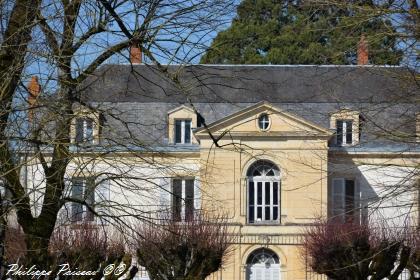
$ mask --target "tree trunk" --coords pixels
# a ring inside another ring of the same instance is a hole
[[[27,253],[25,259],[24,258],[25,265],[29,266],[36,265],[37,269],[44,270],[50,270],[51,260],[48,253],[49,237],[48,235],[43,236],[43,237],[31,235],[30,233],[25,233],[25,241],[27,248]]]

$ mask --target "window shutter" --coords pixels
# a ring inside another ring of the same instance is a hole
[[[6,191],[5,185],[3,181],[3,180],[0,179],[0,194],[3,199],[5,197]]]
[[[82,200],[83,198],[83,180],[79,179],[74,179],[72,183],[72,187],[71,196],[73,199]],[[72,221],[81,221],[83,217],[83,205],[79,203],[75,202],[72,202],[71,209],[71,217]]]
[[[199,180],[195,179],[194,182],[194,209],[197,210],[201,210],[201,199],[202,201],[201,193],[200,184]]]
[[[169,211],[171,204],[171,186],[170,182],[171,182],[170,178],[161,178],[160,181],[159,185],[160,187],[159,191],[160,195],[160,203],[159,207],[161,211]]]
[[[60,210],[58,214],[58,219],[57,223],[67,223],[71,221],[71,215],[72,203],[70,202],[66,202]],[[72,196],[72,179],[67,176],[65,176],[64,181],[64,189],[62,197],[64,198],[68,198]]]
[[[343,141],[343,121],[337,120],[336,123],[336,144],[338,145],[342,145]]]
[[[336,179],[333,179],[332,182],[333,183],[332,188],[332,214],[333,218],[338,217],[342,217],[344,213],[345,191],[345,184],[344,179],[340,178]]]
[[[110,196],[111,181],[106,178],[102,177],[99,177],[98,180],[99,182],[95,189],[95,197],[94,195],[95,203],[95,209],[96,213],[100,216],[105,216],[105,217],[110,214],[109,204]],[[105,219],[100,218],[101,222]]]

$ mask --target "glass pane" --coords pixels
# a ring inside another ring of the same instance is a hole
[[[279,196],[278,189],[278,182],[273,182],[273,205],[278,205],[278,200]]]
[[[181,143],[181,122],[180,120],[176,120],[175,123],[175,143]]]
[[[350,222],[352,220],[354,213],[354,207],[355,207],[354,203],[355,193],[354,195],[355,189],[355,187],[354,180],[345,180],[345,205],[346,221]]]
[[[257,207],[257,219],[263,220],[262,219],[262,207]]]
[[[262,182],[257,182],[257,203],[258,205],[262,205]]]
[[[255,201],[254,200],[254,182],[249,182],[249,203],[250,205],[254,205]]]
[[[77,118],[76,121],[76,128],[75,126],[76,133],[75,142],[77,143],[81,143],[83,140],[83,119],[81,118]]]
[[[253,223],[254,221],[254,206],[252,206],[250,205],[248,209],[249,209],[248,215],[249,219],[249,223]]]
[[[265,205],[270,205],[270,184],[269,182],[265,182]]]
[[[181,219],[182,199],[182,180],[178,179],[174,179],[176,180],[173,180],[172,197],[172,211],[173,219],[176,221],[180,221]]]
[[[268,128],[269,124],[269,120],[268,115],[264,114],[260,116],[258,121],[259,123],[259,128],[264,130]]]
[[[185,143],[191,143],[191,121],[187,120],[185,122]]]
[[[352,142],[352,121],[347,121],[346,124],[346,142],[347,144],[351,144]]]
[[[93,142],[93,120],[89,118],[86,118],[85,121],[86,125],[85,136],[85,141]]]
[[[343,143],[343,121],[338,121],[336,122],[337,134],[337,144],[340,145]]]
[[[190,219],[193,218],[194,208],[194,180],[190,179],[189,180],[185,180],[185,189],[186,187],[185,194],[185,217],[186,219]]]
[[[270,220],[270,207],[266,206],[265,209],[265,220]]]
[[[278,211],[279,213],[279,209],[276,205],[274,208],[273,206],[273,220],[278,220],[278,216],[279,218],[278,213],[279,215]]]

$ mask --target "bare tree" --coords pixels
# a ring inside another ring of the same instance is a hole
[[[159,222],[154,224],[150,223],[145,223],[140,225],[137,231],[138,236],[135,237],[134,246],[137,252],[138,263],[146,268],[151,279],[162,279],[169,280],[182,279],[189,280],[204,279],[212,273],[220,269],[225,259],[229,254],[231,250],[232,234],[229,229],[226,219],[222,216],[213,217],[208,214],[201,213],[182,222],[178,221],[169,215],[162,216]]]
[[[109,233],[101,227],[87,223],[83,223],[75,226],[60,226],[55,229],[50,241],[49,248],[49,253],[54,260],[53,273],[48,277],[54,280],[56,276],[60,279],[72,279],[76,276],[79,279],[101,279],[104,275],[104,270],[108,265],[116,268],[123,264],[121,271],[119,270],[117,275],[105,273],[105,279],[111,279],[122,275],[130,269],[131,265],[131,255],[124,243],[123,237],[116,234]],[[91,272],[95,275],[65,275],[75,269],[79,272]]]
[[[5,38],[17,36],[20,41],[12,44],[26,47],[22,49],[10,47],[11,51],[20,51],[16,55],[8,53],[9,57],[19,58],[19,72],[12,75],[15,86],[22,80],[23,58],[29,56],[31,61],[42,65],[39,70],[47,74],[44,80],[53,82],[44,85],[41,91],[27,103],[18,98],[30,89],[23,87],[18,90],[14,88],[2,95],[2,109],[0,158],[1,174],[12,194],[11,202],[16,211],[17,221],[23,230],[28,252],[27,261],[32,264],[47,265],[53,261],[48,253],[48,244],[56,226],[60,210],[68,203],[76,203],[86,207],[95,216],[101,216],[88,202],[88,197],[76,198],[68,193],[66,173],[70,163],[77,164],[75,174],[86,174],[90,172],[87,166],[95,166],[109,151],[97,153],[93,157],[83,158],[78,152],[71,149],[73,135],[72,123],[76,115],[76,108],[83,107],[91,112],[102,114],[101,110],[85,102],[82,98],[87,79],[97,70],[100,65],[115,55],[126,56],[126,51],[131,44],[138,46],[151,63],[160,65],[160,61],[185,63],[194,58],[201,45],[202,37],[224,22],[223,15],[227,14],[231,5],[228,1],[184,1],[157,0],[149,1],[50,1],[37,10],[38,2],[22,5],[27,14],[11,15],[10,22],[23,24],[19,20],[24,19],[25,32],[7,31]],[[114,180],[121,188],[134,192],[142,188],[138,182],[128,181],[137,179],[145,182],[152,181],[143,174],[128,174],[133,167],[131,162],[109,172],[96,173],[97,182]],[[127,223],[120,217],[144,218],[145,214],[134,211],[136,207],[107,200],[107,207],[119,210],[120,214],[108,215],[108,219],[123,226]],[[30,191],[20,179],[20,169],[28,165],[36,166],[43,179]],[[127,123],[115,113],[111,116],[120,120],[128,135],[129,142],[119,143],[124,146],[147,146],[133,136]],[[2,70],[10,75],[16,64],[2,65]],[[31,30],[25,27],[36,25],[33,41],[29,35]],[[150,160],[139,157],[137,161],[150,166]],[[28,124],[26,115],[21,112],[30,111]],[[32,45],[27,55],[26,48],[30,41]],[[166,72],[165,67],[159,66],[159,71]],[[191,52],[184,53],[186,46]],[[165,166],[153,167],[162,170]],[[28,19],[37,21],[27,23]]]
[[[416,279],[419,272],[418,265],[418,237],[419,233],[417,229],[409,227],[399,229],[399,230],[382,225],[376,227],[372,224],[339,223],[328,221],[322,221],[307,230],[302,252],[305,258],[309,259],[309,264],[313,271],[326,275],[332,279],[399,279],[402,272],[406,269],[409,271],[410,279]]]

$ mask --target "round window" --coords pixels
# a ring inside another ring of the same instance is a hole
[[[261,114],[258,119],[258,125],[261,130],[267,130],[269,128],[270,122],[269,116],[266,114]]]

